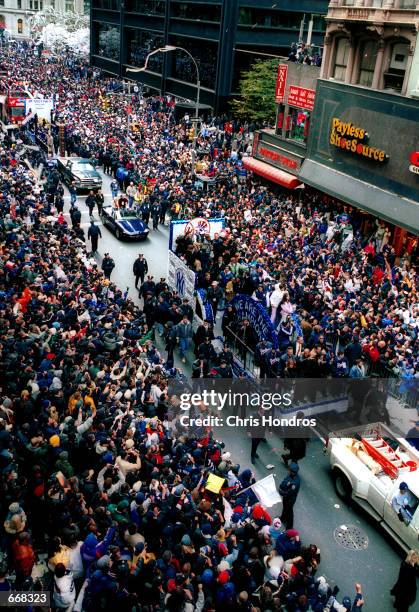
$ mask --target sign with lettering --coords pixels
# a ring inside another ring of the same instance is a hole
[[[258,339],[260,340],[264,339],[272,343],[275,348],[278,346],[278,339],[276,330],[270,319],[268,312],[258,301],[246,295],[237,294],[230,303],[235,308],[237,315],[237,320],[248,319],[251,326],[255,332]]]
[[[257,151],[257,157],[272,162],[276,165],[282,168],[297,171],[300,165],[298,161],[287,156],[280,152],[267,147],[260,144],[260,145]]]
[[[172,221],[170,225],[169,245],[169,249],[176,249],[176,239],[180,236],[189,236],[195,241],[198,235],[204,233],[208,233],[213,240],[215,233],[220,233],[225,227],[225,218],[214,219],[196,218],[192,220],[184,220]]]
[[[315,94],[315,90],[305,88],[296,86],[290,86],[289,90],[288,99],[288,104],[295,107],[311,111],[314,109]]]
[[[369,137],[366,129],[355,125],[350,122],[346,122],[334,117],[332,120],[332,124],[329,141],[331,145],[359,156],[370,159],[377,162],[383,163],[389,159],[384,150],[374,147],[369,144]]]
[[[275,93],[275,102],[280,103],[284,100],[285,96],[286,83],[287,79],[288,66],[285,64],[279,64],[278,66],[277,79]]]

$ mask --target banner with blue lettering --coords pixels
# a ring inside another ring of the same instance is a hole
[[[271,321],[267,310],[262,304],[253,298],[242,294],[237,294],[229,304],[235,307],[238,320],[248,319],[257,336],[259,341],[263,339],[272,343],[276,349],[278,346],[278,336],[274,326]]]

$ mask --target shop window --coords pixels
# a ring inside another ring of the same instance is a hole
[[[23,21],[22,19],[18,19],[17,22],[17,33],[19,34],[23,34]]]
[[[384,88],[397,92],[401,92],[404,80],[409,50],[409,43],[400,42],[394,44],[391,49],[391,57],[388,70],[384,74]]]
[[[285,120],[286,138],[293,140],[301,144],[306,144],[308,136],[310,124],[310,112],[306,110],[290,107],[288,115]]]
[[[361,43],[358,84],[363,86],[370,87],[372,84],[378,49],[377,41],[372,40],[368,40]]]
[[[350,41],[346,38],[339,38],[336,43],[336,52],[334,70],[333,74],[333,78],[340,81],[344,81],[348,62],[350,46]]]
[[[118,26],[102,23],[94,23],[95,33],[95,43],[94,48],[96,54],[112,60],[119,61],[120,41],[120,30]]]
[[[140,67],[144,66],[147,55],[152,51],[160,47],[164,46],[164,41],[162,36],[156,33],[133,29],[134,28],[126,28],[127,54],[127,63],[131,65]],[[161,73],[163,62],[163,54],[159,53],[150,57],[148,64],[147,69],[153,72]]]

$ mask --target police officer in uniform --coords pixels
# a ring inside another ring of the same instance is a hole
[[[115,267],[115,263],[112,257],[110,257],[109,253],[105,253],[102,263],[102,269],[104,273],[105,277],[105,278],[110,279],[112,271]]]
[[[284,479],[279,486],[279,492],[283,498],[283,509],[281,517],[281,521],[285,524],[287,529],[292,529],[294,520],[294,512],[293,510],[301,484],[300,476],[298,475],[299,469],[298,463],[292,462],[288,466],[289,474]]]

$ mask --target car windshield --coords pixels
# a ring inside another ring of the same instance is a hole
[[[120,210],[119,213],[121,218],[128,219],[138,219],[138,217],[134,212],[127,210]]]
[[[95,169],[93,165],[91,163],[87,162],[77,162],[75,165],[75,167],[80,167],[81,170],[86,171],[95,171]]]

